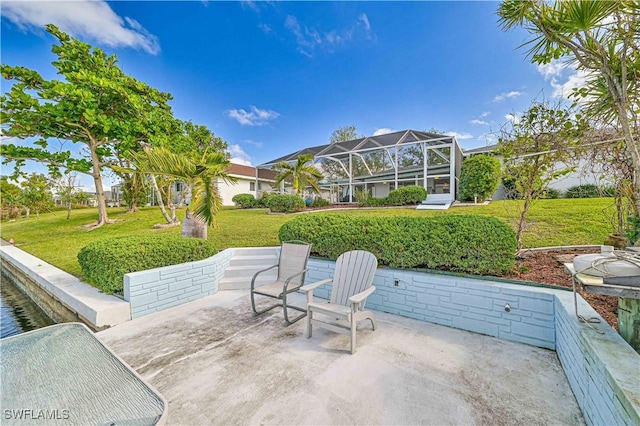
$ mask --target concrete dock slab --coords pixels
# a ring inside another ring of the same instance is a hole
[[[280,308],[254,318],[247,291],[222,291],[212,296],[128,322],[98,333],[98,337],[160,391],[169,402],[169,424],[412,424],[432,425],[455,424],[528,425],[561,424],[581,425],[584,421],[555,352],[401,317],[377,312],[378,330],[372,331],[367,320],[360,325],[356,354],[349,355],[349,337],[316,328],[312,340],[304,337],[304,320],[285,328]]]

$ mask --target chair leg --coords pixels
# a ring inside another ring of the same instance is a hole
[[[292,324],[303,318],[307,315],[307,310],[294,306],[287,306],[287,294],[285,293],[282,298],[283,302],[282,307],[283,305],[283,312],[285,321],[287,326]],[[299,315],[290,320],[288,313],[288,308],[296,310],[303,313]]]
[[[373,314],[373,313],[366,311],[367,312],[363,312],[362,315],[363,319],[369,319],[372,325],[373,330],[375,331],[376,329],[376,325],[375,318]]]
[[[309,308],[307,311],[306,332],[306,336],[307,338],[311,338],[312,336],[312,312]]]
[[[351,334],[351,354],[355,354],[356,343],[357,325],[357,321],[356,316],[353,312],[350,316]]]
[[[254,315],[258,315],[266,312],[277,307],[281,306],[281,304],[277,303],[262,310],[257,310],[256,308],[254,292],[252,291],[250,294],[251,298],[251,302],[252,308]]]

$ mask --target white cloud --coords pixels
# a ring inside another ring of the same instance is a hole
[[[519,117],[515,114],[511,113],[505,115],[505,119],[513,123],[514,124],[518,124],[520,121]]]
[[[537,69],[539,73],[543,75],[545,78],[556,77],[560,76],[567,67],[567,65],[565,62],[558,60],[554,60],[547,64],[541,64],[537,65]]]
[[[245,143],[249,144],[256,147],[257,148],[262,148],[263,144],[262,142],[257,142],[250,139],[248,139],[244,141],[246,142]]]
[[[489,123],[483,120],[478,119],[477,119],[470,120],[469,124],[480,125],[489,125]]]
[[[231,156],[230,160],[232,163],[250,166],[252,165],[251,157],[244,151],[240,145],[236,144],[232,144],[229,149]]]
[[[242,109],[232,109],[227,111],[228,116],[236,120],[242,125],[257,126],[261,126],[266,124],[270,121],[277,118],[281,115],[273,110],[260,109],[255,106],[251,106],[249,111]]]
[[[316,29],[301,25],[296,17],[292,15],[288,15],[285,20],[284,25],[295,36],[298,47],[298,51],[308,57],[312,57],[315,50],[320,48],[331,53],[337,47],[345,44],[351,41],[359,34],[370,41],[374,36],[371,30],[371,25],[366,14],[359,15],[356,21],[350,28],[344,29],[336,29],[326,32],[322,32]]]
[[[373,136],[377,136],[395,132],[395,130],[388,128],[376,128],[376,129],[373,134]]]
[[[113,11],[106,1],[100,0],[79,0],[63,2],[49,0],[45,1],[5,1],[2,5],[2,15],[24,30],[41,31],[46,24],[53,23],[63,31],[76,37],[91,39],[101,44],[113,47],[127,47],[141,49],[152,54],[159,54],[160,48],[157,37],[148,32],[138,21],[127,17],[122,18]]]
[[[583,87],[590,75],[583,70],[579,70],[571,66],[560,60],[554,60],[548,64],[538,65],[537,70],[549,83],[553,90],[552,97],[557,98],[568,98],[575,88]]]
[[[480,114],[480,118],[485,118],[491,114],[490,112],[486,111],[485,111]]]
[[[460,140],[473,139],[473,135],[469,134],[471,133],[462,132],[464,133],[452,132],[446,132],[448,133],[444,133],[448,136],[452,136],[456,137],[457,140]]]
[[[262,23],[258,25],[259,30],[260,29],[264,32],[268,34],[273,32],[273,30],[269,25]]]
[[[494,97],[493,102],[501,102],[505,100],[506,99],[511,99],[516,98],[524,94],[523,92],[515,91],[509,91],[511,92],[503,93],[499,94]]]

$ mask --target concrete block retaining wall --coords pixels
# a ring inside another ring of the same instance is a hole
[[[373,280],[377,291],[366,300],[368,308],[541,347],[556,350],[576,399],[589,425],[640,425],[640,357],[591,307],[582,297],[578,296],[578,308],[581,316],[600,318],[600,324],[593,324],[601,333],[578,321],[574,314],[573,292],[510,283],[506,282],[406,270],[378,269]],[[333,276],[335,262],[311,258],[305,283],[310,283]],[[314,295],[328,300],[331,290],[329,284],[315,290]],[[511,312],[504,311],[507,303]]]
[[[199,261],[125,274],[124,279],[124,298],[130,303],[132,319],[182,304],[216,293],[218,289],[218,284],[224,275],[224,271],[228,266],[233,254],[233,249],[227,249],[207,259]]]
[[[421,272],[391,269],[378,269],[374,279],[376,292],[367,299],[368,308],[461,329],[550,349],[555,349],[554,295],[552,290],[494,281]],[[311,259],[308,264],[309,270],[305,281],[309,283],[330,277],[333,273],[335,263],[327,260]],[[321,298],[329,298],[331,285],[326,285],[313,292]],[[504,310],[508,303],[510,312]]]

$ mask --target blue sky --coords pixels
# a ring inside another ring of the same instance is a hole
[[[172,107],[176,117],[205,125],[229,143],[234,162],[257,165],[305,147],[327,143],[333,129],[354,124],[360,135],[368,136],[394,130],[414,129],[418,130],[437,129],[445,133],[455,133],[462,148],[468,149],[494,143],[502,125],[526,109],[534,99],[559,97],[581,80],[579,75],[557,63],[542,67],[531,65],[523,49],[517,49],[527,38],[525,31],[502,32],[497,23],[497,2],[368,2],[364,1],[344,2],[174,2],[132,1],[2,2],[2,63],[31,67],[50,79],[55,76],[51,46],[54,39],[42,29],[49,21],[82,40],[116,54],[125,72],[148,84],[173,95]],[[82,178],[83,185],[91,186],[90,178]]]

